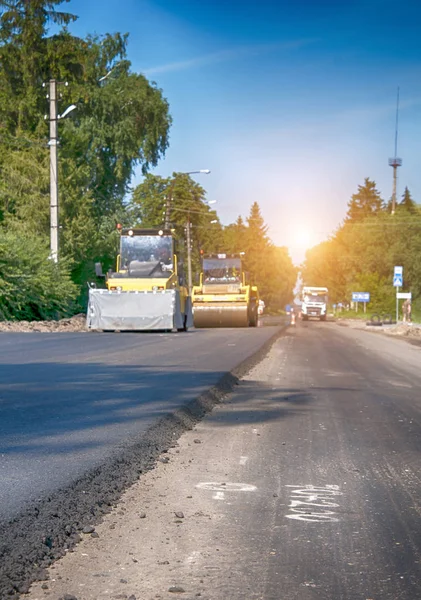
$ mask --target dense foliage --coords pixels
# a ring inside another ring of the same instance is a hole
[[[48,111],[48,80],[55,79],[69,85],[59,85],[60,98],[58,110],[61,114],[70,103],[77,106],[72,115],[58,122],[60,143],[59,157],[60,255],[70,267],[69,277],[76,283],[79,299],[86,288],[86,279],[92,275],[95,260],[105,260],[115,252],[115,223],[123,219],[126,212],[125,200],[134,168],[139,165],[145,174],[150,167],[156,165],[168,146],[168,133],[171,122],[168,105],[161,92],[143,76],[132,72],[126,56],[127,36],[118,34],[81,38],[70,35],[66,26],[76,19],[73,14],[57,11],[57,5],[64,5],[61,0],[2,0],[0,4],[0,232],[4,243],[11,239],[3,234],[7,231],[22,236],[35,255],[49,243],[49,173],[48,122],[43,117]],[[49,25],[54,25],[54,34],[48,35]],[[4,252],[4,261],[12,252]],[[52,312],[56,308],[52,299]]]
[[[77,291],[75,284],[70,279],[66,261],[61,261],[59,266],[49,258],[49,248],[39,236],[27,234],[25,236],[12,232],[3,231],[0,241],[0,319],[14,320],[54,319],[61,315],[71,314],[74,310],[74,301]]]
[[[352,197],[348,205],[348,213],[343,223],[331,238],[307,252],[306,259],[302,274],[304,282],[310,285],[326,285],[330,291],[329,295],[332,302],[350,302],[352,292],[361,291],[372,293],[370,307],[373,311],[394,312],[396,290],[393,286],[393,273],[395,264],[404,267],[404,290],[412,292],[414,304],[418,304],[421,297],[421,207],[414,202],[407,187],[401,200],[397,205],[395,214],[391,214],[391,204],[382,200],[374,181],[366,179],[364,183]]]

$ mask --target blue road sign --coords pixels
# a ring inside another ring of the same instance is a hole
[[[370,302],[370,293],[366,292],[352,292],[352,301],[355,302],[361,302],[366,303]]]
[[[396,287],[403,287],[403,267],[401,266],[396,266],[394,267],[394,271],[393,286]]]

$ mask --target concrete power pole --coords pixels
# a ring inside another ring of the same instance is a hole
[[[170,184],[168,194],[166,198],[165,210],[165,214],[164,229],[170,229],[171,225],[171,213],[173,197],[174,186],[176,181],[175,177],[173,177]]]
[[[50,244],[51,256],[54,262],[58,263],[59,241],[59,228],[58,205],[58,155],[57,122],[58,118],[57,111],[57,81],[53,79],[49,83],[49,105],[50,137],[49,141],[50,151]]]

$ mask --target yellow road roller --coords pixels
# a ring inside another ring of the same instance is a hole
[[[202,271],[200,275],[200,284],[193,287],[192,296],[194,326],[198,328],[217,327],[257,327],[259,297],[257,287],[246,283],[246,276],[242,268],[241,255],[216,254],[203,257],[202,262]]]
[[[117,258],[116,270],[103,275],[101,265],[96,263],[96,273],[98,277],[105,277],[106,289],[100,289],[94,286],[90,287],[87,317],[87,328],[92,330],[119,331],[177,330],[182,331],[193,325],[191,301],[187,288],[181,284],[173,229],[149,229],[131,228],[120,230],[120,252]]]

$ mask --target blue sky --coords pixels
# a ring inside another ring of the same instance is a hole
[[[392,192],[392,171],[387,162],[393,154],[397,86],[400,90],[398,155],[404,160],[398,178],[398,196],[408,186],[415,200],[421,204],[421,3],[417,0],[279,0],[213,0],[149,0],[73,0],[65,7],[80,18],[71,28],[74,34],[129,32],[128,56],[134,71],[142,72],[160,87],[169,102],[173,121],[169,151],[154,172],[166,176],[172,172],[210,168],[213,173],[196,177],[204,185],[224,225],[234,221],[239,214],[246,216],[253,201],[258,201],[274,243],[288,246],[295,263],[303,259],[305,247],[327,238],[344,218],[348,200],[367,176],[375,180],[383,197],[389,199]],[[133,183],[142,180],[138,174]]]

